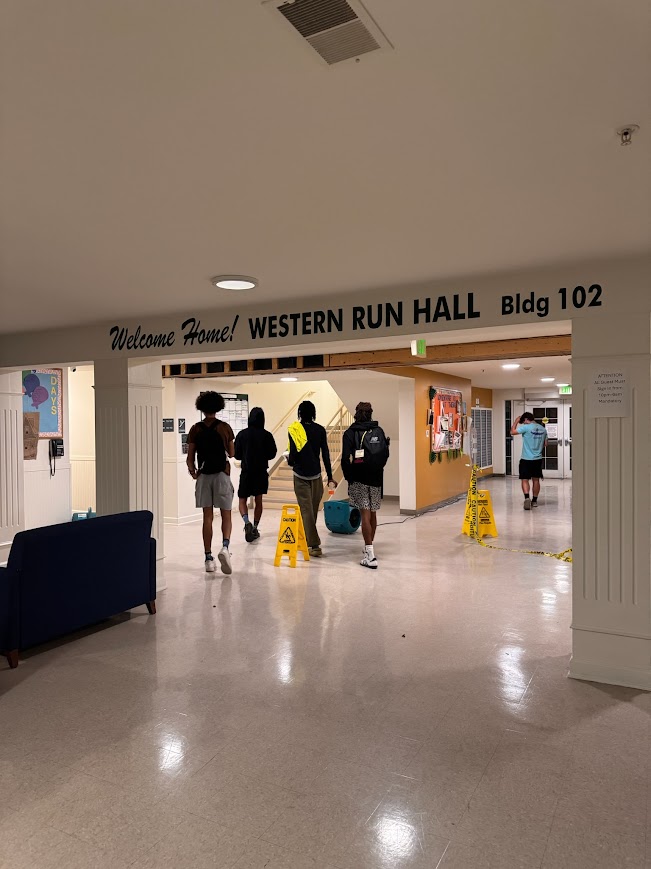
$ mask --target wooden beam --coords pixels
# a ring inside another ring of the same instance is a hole
[[[397,366],[442,364],[462,362],[550,356],[562,356],[571,354],[571,335],[561,335],[529,338],[428,346],[426,359],[412,356],[409,349],[386,350],[331,354],[330,359],[330,368],[364,368]]]
[[[335,353],[323,356],[324,364],[318,368],[304,369],[304,360],[302,356],[297,357],[296,368],[279,368],[278,357],[271,357],[271,370],[258,372],[262,375],[279,372],[290,374],[303,371],[317,371],[384,368],[520,358],[567,356],[571,355],[571,335],[548,336],[428,346],[426,358],[413,357],[408,348],[372,351],[359,351],[347,353]],[[231,376],[240,376],[254,371],[254,360],[247,360],[247,372],[231,371],[231,361],[224,361],[224,372],[206,373],[207,364],[202,364],[202,374],[186,374],[186,362],[180,365],[181,375],[171,375],[171,365],[164,366],[164,376],[223,378]]]

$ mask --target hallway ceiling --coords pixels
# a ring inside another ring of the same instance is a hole
[[[366,0],[367,6],[396,49],[363,57],[360,62],[327,67],[256,0],[197,0],[191,4],[125,0],[91,3],[86,0],[2,0],[0,6],[1,148],[0,179],[0,333],[183,310],[192,306],[232,306],[234,294],[214,289],[208,279],[218,273],[250,274],[260,279],[260,289],[237,297],[244,304],[409,283],[644,249],[649,240],[649,7],[646,0],[550,0],[441,3],[424,0]],[[642,127],[631,148],[621,148],[614,129],[631,121]]]

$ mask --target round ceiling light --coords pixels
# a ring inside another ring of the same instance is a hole
[[[502,364],[502,368],[506,370],[513,370],[517,369],[521,366],[520,365],[516,363],[505,363],[507,364]]]
[[[541,382],[549,383],[550,382],[554,382],[555,378],[553,377],[543,377],[542,379],[541,377]]]
[[[287,377],[282,377],[279,379],[283,382],[295,382],[299,379],[298,378],[293,376],[285,376]]]
[[[211,283],[218,288],[235,291],[247,290],[255,288],[258,282],[255,278],[239,275],[220,275],[211,278]]]

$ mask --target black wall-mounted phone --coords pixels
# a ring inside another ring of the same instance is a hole
[[[49,442],[49,457],[50,477],[54,476],[56,472],[56,459],[64,457],[64,443],[63,439],[57,438],[51,438]]]

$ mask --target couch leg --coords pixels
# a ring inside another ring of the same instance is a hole
[[[149,614],[155,614],[156,612],[156,603],[155,601],[151,601],[146,604]]]
[[[6,652],[6,657],[9,664],[10,668],[17,668],[18,665],[19,653],[18,649],[17,649]]]

